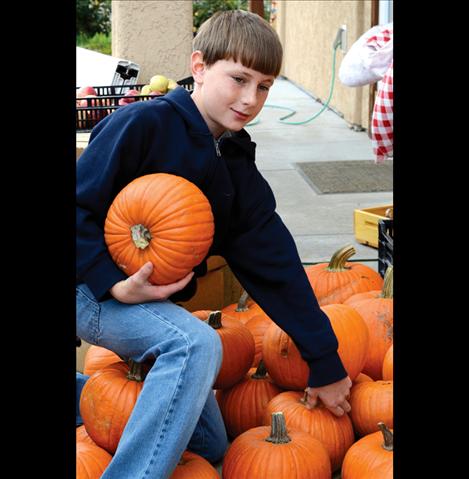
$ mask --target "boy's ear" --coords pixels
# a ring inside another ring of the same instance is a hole
[[[203,78],[206,66],[203,60],[203,55],[201,51],[198,50],[191,53],[191,72],[195,83],[203,83]]]

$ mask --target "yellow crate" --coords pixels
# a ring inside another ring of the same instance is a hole
[[[377,248],[378,248],[378,224],[379,220],[393,217],[393,204],[388,204],[374,207],[354,210],[354,231],[356,240],[361,243]]]

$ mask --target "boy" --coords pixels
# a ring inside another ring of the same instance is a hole
[[[218,12],[202,26],[194,40],[191,61],[194,90],[191,95],[181,87],[158,99],[127,105],[108,116],[94,128],[88,145],[77,164],[77,335],[91,343],[100,345],[137,361],[156,357],[112,461],[102,477],[106,479],[169,478],[184,449],[188,448],[213,462],[221,459],[227,446],[226,435],[212,389],[222,358],[220,341],[216,332],[175,303],[195,294],[196,277],[206,273],[205,261],[179,282],[164,286],[151,285],[147,280],[153,267],[149,262],[129,278],[110,259],[103,237],[103,224],[109,207],[116,194],[134,178],[156,172],[164,172],[182,176],[197,185],[210,201],[215,220],[215,237],[208,255],[222,255],[249,294],[274,321],[292,337],[311,369],[308,385],[308,402],[311,408],[319,398],[337,416],[351,410],[347,400],[351,383],[337,353],[337,341],[327,317],[320,309],[312,291],[290,234],[275,211],[275,202],[271,189],[256,168],[254,160],[255,145],[243,127],[258,114],[281,67],[282,47],[274,30],[260,16],[244,11]]]

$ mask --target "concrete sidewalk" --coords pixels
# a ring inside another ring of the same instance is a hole
[[[354,209],[378,206],[393,203],[393,192],[382,192],[327,194],[318,194],[309,184],[295,167],[294,163],[318,161],[374,160],[371,142],[366,131],[357,132],[350,128],[345,120],[336,113],[327,109],[309,123],[302,125],[289,125],[279,122],[279,118],[290,112],[272,106],[278,106],[291,108],[298,112],[287,121],[303,121],[310,118],[324,106],[307,93],[285,78],[279,77],[270,91],[266,104],[273,107],[265,107],[258,116],[259,123],[246,127],[256,145],[257,166],[271,186],[277,201],[277,211],[293,235],[303,262],[327,262],[335,251],[346,244],[353,244],[357,252],[351,259],[356,260],[366,260],[366,264],[377,270],[378,250],[357,242],[354,235],[353,216]]]

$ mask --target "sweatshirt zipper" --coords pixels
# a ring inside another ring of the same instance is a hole
[[[214,138],[214,142],[217,156],[220,157],[221,157],[221,153],[219,147],[218,141]]]

